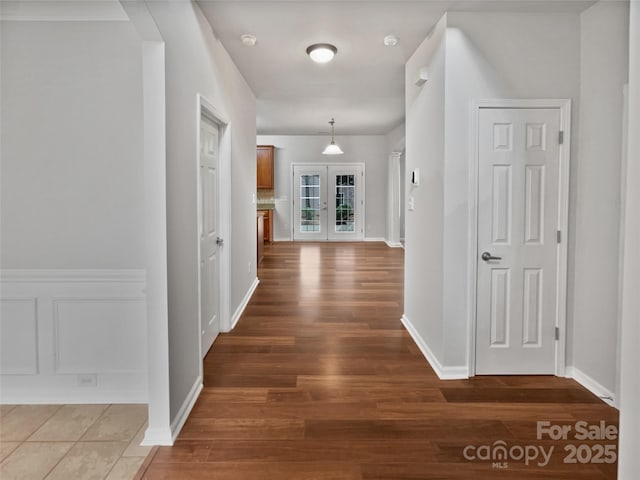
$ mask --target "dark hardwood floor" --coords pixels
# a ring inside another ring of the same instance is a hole
[[[469,380],[440,381],[400,323],[403,293],[403,251],[380,244],[302,244],[278,243],[265,247],[265,258],[259,269],[260,284],[234,332],[220,335],[205,360],[205,387],[174,447],[159,447],[144,475],[143,479],[246,480],[465,479],[616,479],[616,464],[579,462],[583,460],[600,460],[598,445],[618,445],[616,440],[575,441],[573,427],[567,441],[537,440],[537,421],[574,427],[576,422],[618,424],[618,413],[572,380],[548,376],[475,377]],[[499,465],[481,458],[501,441],[505,442],[509,457]],[[580,448],[578,463],[564,463],[570,444]],[[536,451],[538,457],[527,465],[519,453]],[[543,467],[541,448],[546,452],[553,447],[548,463]]]

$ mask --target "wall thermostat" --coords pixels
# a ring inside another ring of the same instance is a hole
[[[415,186],[419,186],[420,182],[420,173],[419,168],[417,168],[413,170],[411,174],[411,184]]]

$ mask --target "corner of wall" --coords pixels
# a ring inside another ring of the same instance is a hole
[[[449,366],[443,365],[432,351],[424,338],[420,334],[411,321],[406,315],[402,315],[401,321],[409,334],[416,344],[440,380],[463,379],[469,378],[469,370],[467,366]]]

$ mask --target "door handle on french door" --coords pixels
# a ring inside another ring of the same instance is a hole
[[[222,246],[224,242],[224,241],[221,237],[217,237],[216,242],[216,243],[218,246]]]
[[[486,252],[486,251],[481,254],[481,256],[482,260],[486,261],[497,260],[501,260],[502,258],[503,257],[496,256],[492,256],[490,252]]]

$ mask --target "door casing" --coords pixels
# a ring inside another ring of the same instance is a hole
[[[559,330],[559,335],[555,351],[555,376],[565,376],[566,330],[566,305],[568,242],[569,189],[570,183],[571,103],[571,99],[488,99],[474,101],[471,105],[471,119],[470,138],[471,152],[469,166],[469,175],[468,196],[469,200],[468,253],[468,306],[468,355],[469,375],[474,377],[476,369],[475,358],[476,354],[477,290],[478,227],[479,135],[479,114],[482,109],[558,109],[560,114],[560,127],[564,135],[563,142],[559,147],[559,170],[558,229],[561,233],[561,242],[557,244],[557,257],[556,324]]]

